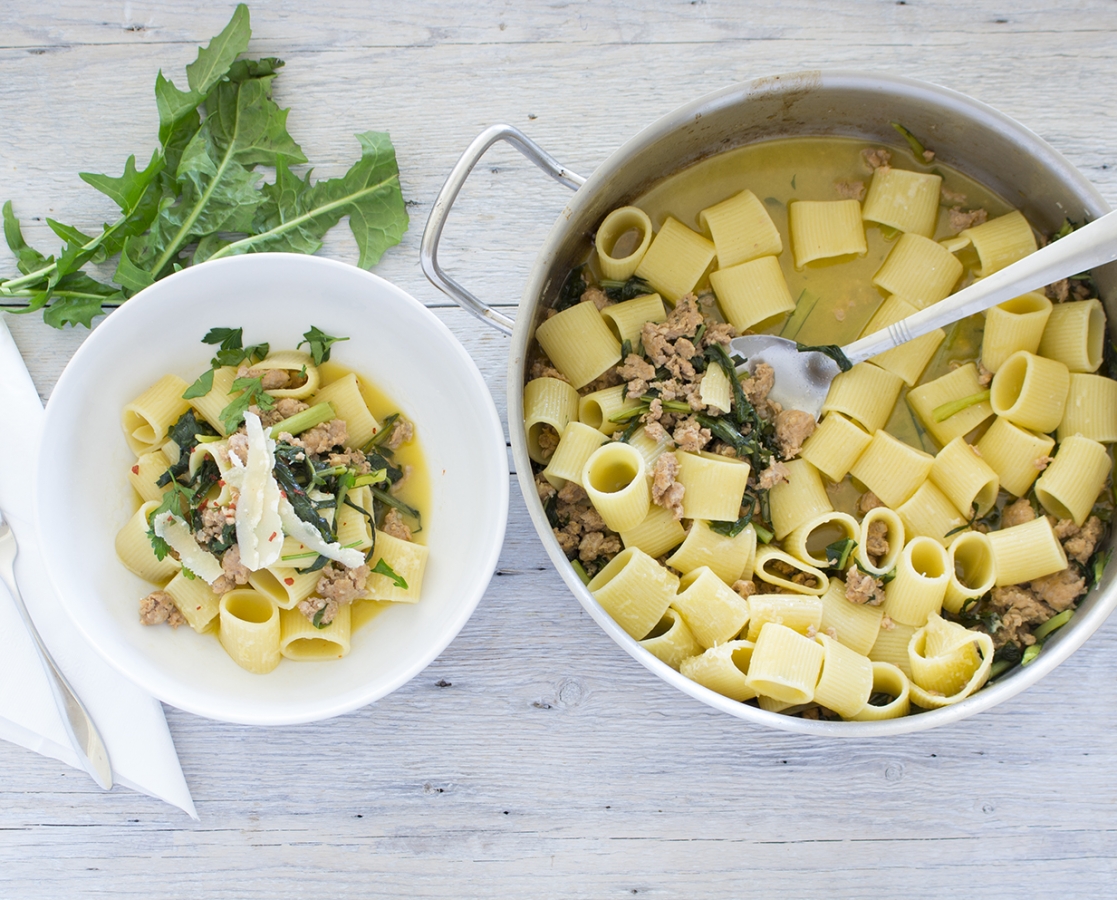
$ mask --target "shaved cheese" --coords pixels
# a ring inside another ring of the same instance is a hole
[[[198,543],[186,522],[172,513],[167,512],[156,516],[153,523],[154,533],[168,544],[179,555],[182,565],[210,584],[223,574],[222,566],[218,560]]]
[[[280,500],[279,511],[285,533],[296,539],[310,549],[349,568],[354,568],[364,563],[364,554],[356,548],[344,548],[337,543],[327,543],[313,526],[299,518],[290,502],[285,497]]]
[[[283,541],[283,525],[279,512],[281,493],[273,474],[275,442],[266,436],[258,416],[248,410],[245,414],[246,435],[248,440],[247,462],[243,468],[244,473],[236,508],[236,532],[241,562],[253,571],[265,568],[279,559]],[[237,455],[230,452],[231,471],[240,468]]]

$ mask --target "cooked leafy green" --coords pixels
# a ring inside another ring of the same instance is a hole
[[[374,573],[380,574],[390,578],[397,587],[406,590],[408,587],[407,581],[393,570],[391,566],[381,557],[376,564],[371,570]]]
[[[310,353],[316,366],[330,359],[332,343],[349,340],[349,337],[337,337],[326,334],[315,326],[311,326],[308,332],[304,333],[303,340],[296,346],[301,347],[304,343],[308,344]]]
[[[275,403],[274,399],[262,388],[262,377],[243,377],[233,380],[232,391],[243,391],[223,409],[220,415],[226,434],[230,434],[237,429],[243,420],[249,406],[256,405],[260,410],[265,411],[272,409]]]
[[[325,233],[347,215],[358,246],[360,267],[375,266],[385,250],[398,243],[409,226],[393,147],[387,134],[369,131],[356,135],[362,156],[342,177],[313,181],[290,170],[308,160],[287,130],[287,113],[272,100],[272,84],[284,62],[276,58],[240,59],[251,37],[248,8],[240,3],[226,28],[199,51],[196,60],[186,67],[186,91],[158,73],[155,85],[159,147],[142,170],[130,155],[120,176],[81,173],[80,177],[119,206],[119,216],[93,234],[48,218],[47,223],[64,243],[57,256],[47,256],[27,244],[10,202],[3,204],[4,237],[16,258],[20,276],[0,280],[0,300],[26,300],[20,313],[42,312],[45,323],[60,328],[67,324],[90,326],[94,317],[172,272],[212,258],[257,251],[316,252]],[[103,263],[118,256],[112,284],[99,282],[81,270],[87,263]],[[265,183],[259,166],[275,168],[275,182]],[[190,390],[203,392],[198,382]]]

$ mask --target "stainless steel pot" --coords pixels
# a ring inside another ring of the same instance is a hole
[[[522,420],[525,361],[541,311],[553,304],[569,270],[588,256],[596,227],[610,210],[632,202],[654,184],[710,156],[754,142],[794,136],[834,135],[895,144],[894,120],[927,137],[938,160],[976,179],[1016,206],[1042,231],[1055,231],[1065,219],[1088,221],[1110,211],[1103,197],[1065,158],[1032,132],[988,106],[945,88],[895,76],[847,71],[810,71],[757,79],[712,93],[672,112],[633,137],[586,179],[567,170],[518,130],[508,125],[495,125],[476,138],[451,173],[434,206],[422,242],[421,261],[428,278],[463,307],[512,337],[508,374],[508,414],[514,458],[523,495],[536,528],[556,567],[584,608],[623,649],[657,675],[700,701],[739,718],[790,731],[837,736],[867,736],[913,732],[960,720],[1014,696],[1058,666],[1102,624],[1117,604],[1113,566],[1080,606],[1071,623],[1053,636],[1031,666],[1019,668],[959,704],[898,719],[865,723],[814,721],[772,713],[730,700],[691,681],[651,655],[617,626],[582,584],[555,540],[534,486]],[[469,173],[489,147],[501,139],[513,145],[551,177],[576,191],[554,225],[529,277],[515,322],[481,301],[443,272],[437,261],[438,244],[447,215]],[[1113,331],[1117,325],[1117,263],[1095,271]]]

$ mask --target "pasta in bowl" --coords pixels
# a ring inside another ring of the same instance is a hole
[[[76,353],[48,403],[39,489],[42,533],[75,536],[72,542],[47,541],[48,560],[59,595],[80,630],[105,659],[166,703],[213,718],[259,725],[311,721],[339,714],[381,698],[417,674],[453,639],[479,601],[495,567],[506,519],[507,473],[500,424],[483,381],[466,352],[429,311],[388,282],[350,266],[312,257],[263,253],[199,266],[163,280],[108,317]],[[263,353],[211,369],[209,358],[227,349],[201,343],[216,325],[241,328]],[[136,604],[155,588],[171,595],[148,603],[148,616],[183,614],[185,627],[145,626]],[[152,553],[160,506],[192,527],[159,526],[171,551],[160,563]],[[251,645],[253,626],[276,630],[283,649],[236,655]],[[280,488],[281,504],[264,501],[251,516],[242,513],[252,484]],[[318,366],[305,339],[314,334],[342,337]],[[156,484],[167,468],[157,454],[186,450],[171,478],[178,487]],[[224,566],[230,547],[259,553],[258,565]],[[270,400],[233,383],[238,377],[271,385]],[[173,379],[165,409],[150,402]],[[406,466],[413,470],[409,486],[392,493]],[[408,441],[388,418],[414,426]],[[154,577],[142,567],[153,562],[170,568]],[[222,628],[222,614],[250,627]],[[344,420],[347,437],[338,441],[337,420]],[[138,555],[123,565],[116,551]]]

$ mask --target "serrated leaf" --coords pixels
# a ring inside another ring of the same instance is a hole
[[[288,110],[280,109],[270,97],[270,77],[249,79],[239,83],[225,82],[216,86],[207,99],[207,116],[204,125],[208,126],[215,145],[226,153],[230,152],[236,161],[247,166],[258,164],[274,166],[278,155],[282,154],[290,161],[301,163],[306,161],[306,157],[286,129]]]
[[[133,294],[152,284],[155,280],[142,263],[138,264],[131,258],[135,255],[144,253],[147,248],[142,240],[132,237],[126,241],[121,253],[118,265],[113,277],[115,282],[123,287],[129,294]]]
[[[123,296],[116,286],[99,282],[83,272],[74,272],[60,279],[55,288],[56,292],[79,292],[100,297],[103,301],[122,300]]]
[[[191,90],[204,95],[226,74],[236,57],[247,49],[251,33],[248,7],[242,3],[237,6],[232,17],[226,27],[203,48],[199,48],[199,52],[195,61],[186,67],[188,82]]]
[[[118,177],[92,173],[78,173],[81,179],[114,201],[123,212],[129,213],[138,205],[144,194],[164,165],[164,161],[159,151],[154,151],[151,160],[145,169],[141,171],[136,170],[134,154],[128,157],[122,175]]]
[[[3,227],[6,242],[17,259],[17,266],[24,275],[29,274],[53,263],[53,257],[46,257],[28,245],[23,237],[19,221],[15,215],[10,201],[6,201],[2,207]]]
[[[19,315],[33,313],[44,307],[52,295],[52,291],[44,290],[33,294],[30,299],[27,307],[6,307],[4,311],[8,313]]]
[[[49,227],[64,241],[75,243],[80,245],[93,241],[92,237],[83,233],[75,227],[59,222],[47,216],[46,221]]]
[[[362,157],[343,177],[321,181],[312,186],[286,171],[286,161],[278,161],[276,185],[263,187],[268,199],[257,219],[257,235],[232,246],[231,251],[285,251],[304,252],[347,214],[360,252],[359,265],[367,269],[376,264],[386,249],[399,243],[408,226],[408,218],[400,187],[394,149],[387,133],[368,132],[356,135],[362,146]]]
[[[200,117],[197,112],[197,108],[204,99],[204,93],[180,90],[159,71],[156,78],[155,91],[156,103],[160,126],[159,131],[159,139],[164,148],[176,143],[176,133],[183,147],[186,141],[182,139],[183,132],[193,133],[200,124]]]
[[[231,243],[231,241],[219,234],[214,233],[206,235],[199,240],[192,257],[192,265],[196,265],[210,258],[212,255]]]
[[[44,322],[52,327],[60,329],[68,324],[74,326],[81,324],[88,328],[92,326],[92,319],[103,312],[101,299],[84,297],[56,297],[51,305],[43,311]]]
[[[284,61],[275,57],[267,57],[257,60],[237,60],[231,65],[227,74],[227,80],[234,82],[241,82],[251,78],[263,78],[278,75],[278,70],[285,65]]]

